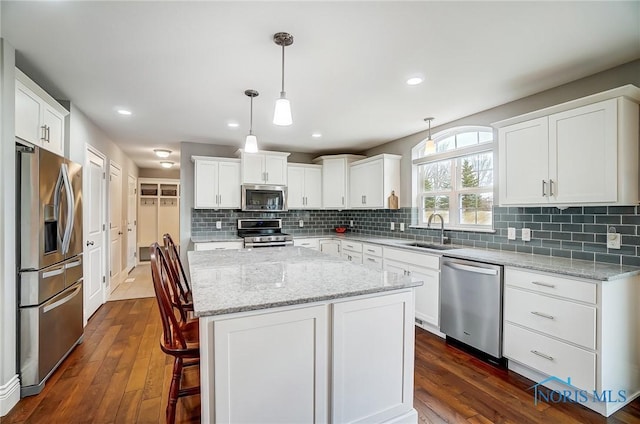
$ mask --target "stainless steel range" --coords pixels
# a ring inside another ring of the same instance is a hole
[[[263,247],[286,246],[293,245],[293,236],[288,234],[282,233],[282,219],[238,219],[238,236],[244,238],[244,248],[255,247]]]

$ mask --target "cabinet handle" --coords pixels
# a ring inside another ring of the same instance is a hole
[[[42,141],[46,141],[46,125],[42,125],[44,126],[41,126],[42,131],[42,135],[41,139]]]
[[[539,312],[535,311],[531,311],[531,314],[542,317],[547,319],[554,320],[554,316],[553,316]]]
[[[536,350],[531,350],[530,352],[534,354],[550,361],[553,361],[554,359],[553,357],[542,353]]]
[[[553,186],[553,182],[554,183],[552,179],[549,180],[550,195],[551,197],[554,196]]]
[[[46,126],[46,134],[47,142],[50,142],[50,127],[48,126]]]
[[[376,262],[375,259],[371,258],[367,258],[367,260],[372,262]]]
[[[344,205],[344,196],[342,196],[342,205]]]
[[[546,197],[546,182],[543,178],[542,183],[542,196],[545,197]]]
[[[555,285],[541,282],[534,281],[530,282],[535,285],[551,288],[555,288]]]
[[[269,176],[268,172],[265,172],[266,178],[265,180],[268,182],[269,178]]]
[[[371,249],[367,249],[368,252],[375,253],[375,250]]]

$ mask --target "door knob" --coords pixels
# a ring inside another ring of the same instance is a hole
[[[118,231],[118,235],[122,235],[124,233],[122,231]]]
[[[94,242],[92,241],[87,241],[86,244],[86,246],[93,246],[94,244]]]
[[[130,232],[133,230],[129,228],[127,231]]]

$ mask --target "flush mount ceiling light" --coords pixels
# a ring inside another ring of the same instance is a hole
[[[321,138],[322,136],[322,134],[317,132],[315,134],[314,132],[311,136],[314,138]]]
[[[161,161],[160,163],[163,168],[171,168],[174,164],[174,162],[168,161]]]
[[[239,127],[239,124],[236,122],[229,122],[228,121],[227,126],[231,128],[235,128]]]
[[[252,120],[253,102],[253,98],[258,96],[260,94],[255,90],[249,89],[244,92],[246,96],[250,97],[251,101],[250,112],[250,129],[249,133],[246,137],[245,144],[245,149],[244,147],[245,152],[254,153],[258,151],[257,141],[257,137],[252,133]]]
[[[171,150],[163,149],[154,149],[155,154],[159,157],[162,158],[166,158],[170,156],[171,152]]]
[[[281,126],[287,126],[292,124],[292,118],[290,102],[286,97],[286,93],[284,87],[284,70],[285,62],[284,53],[285,47],[293,44],[293,37],[291,34],[284,32],[275,33],[273,39],[276,44],[282,47],[282,83],[281,87],[280,98],[276,101],[274,113],[273,124]]]
[[[117,113],[124,116],[128,116],[132,115],[132,112],[128,110],[123,109],[119,109],[118,108]]]
[[[423,82],[423,78],[419,77],[412,77],[408,79],[407,79],[406,83],[409,85],[417,85]]]
[[[436,151],[435,144],[431,137],[431,121],[435,118],[431,117],[426,117],[428,118],[424,118],[424,121],[429,123],[428,132],[428,138],[425,143],[425,154],[430,154],[435,152]]]

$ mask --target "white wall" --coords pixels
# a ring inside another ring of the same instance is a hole
[[[634,61],[570,83],[490,109],[483,111],[437,127],[432,127],[432,134],[454,127],[468,125],[489,125],[494,122],[565,102],[627,84],[632,84],[640,87],[640,60]],[[411,150],[414,146],[427,137],[427,130],[392,141],[366,151],[365,155],[370,156],[382,153],[402,154],[401,167],[401,177],[402,187],[400,195],[400,207],[410,207],[412,203],[411,194],[412,167],[411,162]]]
[[[112,140],[79,109],[71,103],[69,119],[69,129],[68,158],[84,166],[85,162],[87,144],[104,154],[107,159],[107,174],[109,162],[115,162],[121,167],[122,173],[121,179],[122,185],[121,189],[122,197],[122,225],[126,227],[128,200],[128,174],[138,178],[139,170],[137,166]],[[127,252],[128,238],[132,232],[123,231],[121,259],[122,269],[126,269],[127,261]],[[105,263],[110,264],[108,249],[104,249],[106,253]],[[107,197],[109,192],[109,182],[107,178]],[[114,275],[121,270],[113,271]]]
[[[15,51],[6,41],[0,38],[0,416],[6,415],[19,399],[19,383],[17,379],[16,360],[16,279],[15,198],[15,156],[14,119],[15,85],[14,81]]]

